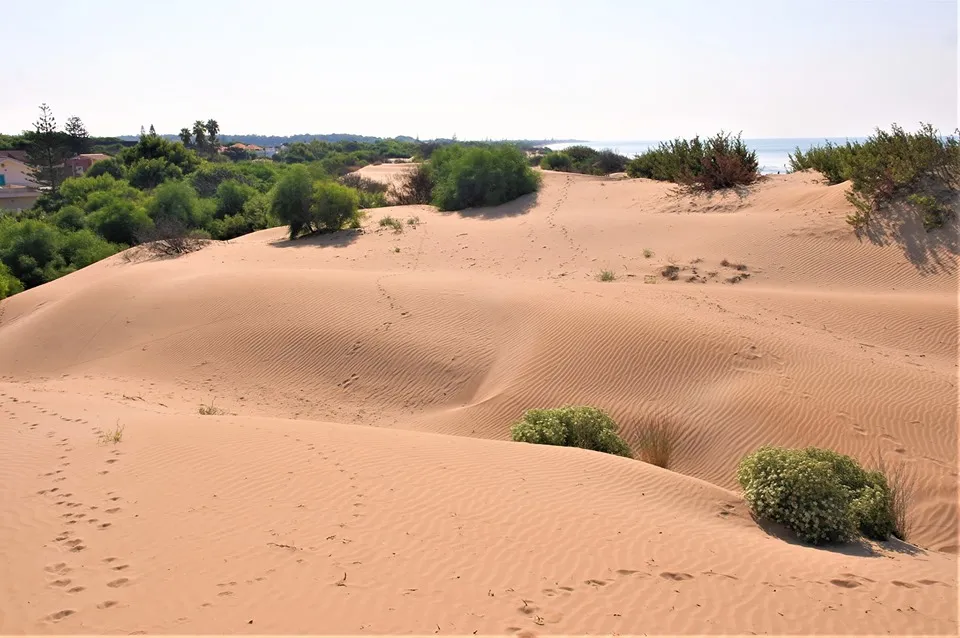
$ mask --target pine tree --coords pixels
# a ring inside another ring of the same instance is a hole
[[[45,103],[40,106],[40,117],[34,124],[35,130],[28,133],[27,161],[32,180],[42,187],[48,187],[55,192],[58,188],[62,180],[63,162],[69,154],[69,147],[64,133],[57,131],[56,122],[51,109]]]
[[[153,124],[151,124],[149,128],[149,135],[152,137],[158,136],[157,135],[155,128]]]
[[[65,129],[68,139],[69,150],[75,155],[89,152],[91,146],[88,132],[79,117],[73,116],[66,121]]]

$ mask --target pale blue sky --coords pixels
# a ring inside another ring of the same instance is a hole
[[[3,2],[0,11],[6,62],[0,108],[0,132],[17,133],[35,121],[39,103],[48,102],[60,122],[78,114],[94,135],[135,134],[143,124],[171,134],[197,119],[217,118],[224,133],[286,134],[347,132],[367,135],[476,138],[579,138],[599,140],[656,139],[741,129],[745,137],[858,136],[895,121],[911,129],[922,119],[950,132],[957,126],[957,5],[954,1],[752,0],[484,0],[476,3],[453,0],[265,0],[48,1],[43,3]]]

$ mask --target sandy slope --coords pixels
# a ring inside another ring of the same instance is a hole
[[[286,243],[282,228],[260,232],[175,260],[112,259],[0,303],[0,546],[18,549],[0,561],[0,632],[231,632],[501,634],[529,630],[539,633],[957,633],[956,239],[946,233],[926,236],[907,224],[858,240],[844,223],[843,187],[820,186],[810,175],[773,176],[748,195],[690,199],[654,182],[546,174],[543,192],[499,208],[442,214],[423,206],[371,212],[364,232]],[[904,467],[920,486],[911,514],[914,547],[902,544],[813,549],[767,533],[750,520],[737,494],[733,471],[740,456],[764,443],[822,446]],[[528,407],[595,404],[613,412],[629,441],[645,414],[668,412],[681,428],[673,472],[590,452],[507,443],[508,425]],[[399,234],[377,228],[386,213],[421,221]],[[124,425],[122,443],[98,446],[95,429]],[[198,416],[197,407],[213,400],[232,415]],[[658,274],[671,261],[683,268],[676,282]],[[601,268],[616,272],[615,283],[595,280]]]

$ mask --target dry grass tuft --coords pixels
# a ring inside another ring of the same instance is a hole
[[[915,477],[907,474],[905,464],[901,462],[895,466],[888,466],[878,451],[876,458],[876,463],[878,471],[885,476],[890,493],[891,505],[895,528],[894,535],[901,540],[907,540],[911,528],[909,518],[909,507],[916,492],[917,486]]]
[[[230,414],[225,410],[215,406],[213,401],[209,404],[201,404],[199,408],[199,414],[204,415],[225,415]]]
[[[616,276],[614,272],[610,270],[603,270],[597,275],[597,279],[602,282],[611,282],[616,280]]]
[[[677,428],[674,422],[662,415],[654,415],[641,423],[637,430],[637,442],[634,448],[639,459],[662,468],[668,468],[670,461],[678,436]]]
[[[97,438],[99,444],[103,445],[111,443],[116,444],[122,441],[124,428],[118,421],[116,425],[113,429],[105,431],[102,430],[98,431]]]

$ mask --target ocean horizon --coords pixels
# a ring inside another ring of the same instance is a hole
[[[761,173],[766,174],[788,173],[789,155],[799,148],[804,151],[808,150],[812,147],[826,143],[843,144],[847,142],[864,141],[862,137],[834,137],[830,138],[789,138],[743,139],[750,149],[756,151]],[[610,150],[631,158],[667,140],[655,140],[653,141],[591,141],[571,143],[559,143],[546,145],[553,150],[559,150],[576,145],[585,145],[598,150]]]

